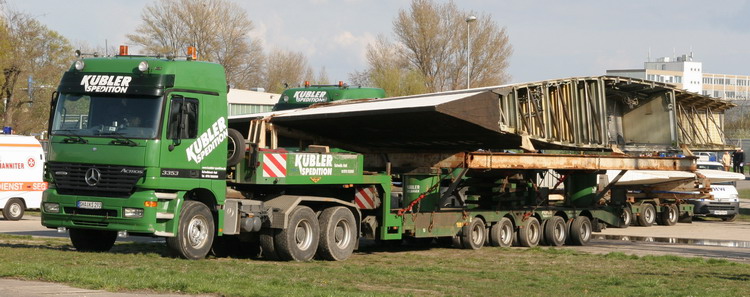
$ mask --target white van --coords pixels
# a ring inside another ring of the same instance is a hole
[[[734,184],[738,180],[744,180],[744,174],[724,171],[724,166],[718,162],[703,162],[699,161],[697,164],[698,172],[708,178],[711,182],[711,192],[713,196],[713,200],[705,199],[688,200],[694,207],[694,216],[718,217],[725,221],[734,221],[739,212],[739,197],[738,192]]]
[[[47,183],[43,181],[43,171],[45,159],[41,144],[33,136],[0,135],[0,204],[3,216],[6,220],[21,220],[26,209],[39,209],[43,192],[47,187]]]

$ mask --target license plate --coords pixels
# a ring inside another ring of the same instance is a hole
[[[718,210],[713,213],[716,215],[727,215],[728,213],[728,211],[724,210]]]
[[[79,201],[77,202],[77,206],[78,208],[87,209],[101,209],[102,207],[102,202],[94,201]]]

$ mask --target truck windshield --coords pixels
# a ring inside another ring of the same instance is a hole
[[[55,108],[51,135],[73,135],[79,137],[111,137],[115,135],[128,138],[145,139],[152,139],[157,137],[158,128],[162,105],[163,97],[129,97],[100,95],[68,94],[62,93],[58,100]]]

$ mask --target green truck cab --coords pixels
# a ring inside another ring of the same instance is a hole
[[[227,118],[226,101],[227,88],[224,69],[219,65],[205,62],[136,56],[118,56],[80,59],[64,74],[52,104],[49,157],[46,173],[52,187],[43,194],[42,225],[69,230],[74,245],[81,250],[103,250],[111,247],[119,231],[134,234],[173,236],[178,232],[178,219],[188,208],[204,214],[224,205],[225,195]],[[205,228],[214,226],[214,220],[210,216],[195,222]],[[201,205],[188,205],[184,198],[191,195],[194,201],[202,201]],[[177,248],[184,248],[185,242],[175,242]],[[215,221],[221,223],[221,212],[215,212],[220,217]]]
[[[377,88],[352,87],[340,81],[337,85],[311,85],[306,81],[304,87],[286,89],[282,94],[278,102],[272,109],[275,111],[307,107],[314,104],[325,103],[344,100],[386,98],[385,90]]]

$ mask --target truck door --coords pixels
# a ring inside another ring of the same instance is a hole
[[[175,188],[189,188],[191,185],[179,184],[181,178],[192,179],[199,179],[201,164],[200,151],[196,152],[196,143],[199,138],[199,133],[200,107],[198,98],[189,94],[182,94],[172,93],[167,104],[164,129],[164,133],[162,133],[162,143],[160,163],[161,170],[160,175],[163,179],[165,186]]]

